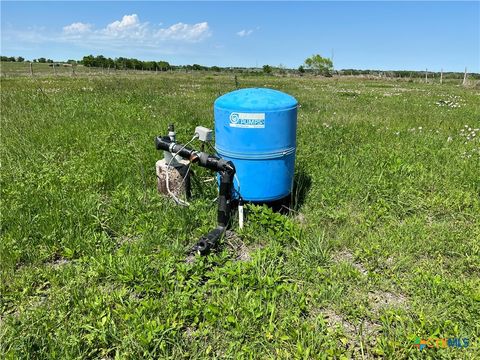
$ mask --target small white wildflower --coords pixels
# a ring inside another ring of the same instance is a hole
[[[420,127],[418,127],[419,130],[423,130],[422,129],[421,125]]]
[[[451,142],[453,139],[450,135],[447,139],[447,142]]]

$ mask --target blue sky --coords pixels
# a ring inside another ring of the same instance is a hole
[[[466,65],[470,71],[480,72],[480,2],[78,2],[9,2],[1,1],[1,55],[20,56],[30,59],[43,56],[57,60],[78,59],[88,54],[101,54],[111,57],[134,57],[145,60],[166,60],[173,64],[194,64],[229,66],[283,65],[296,68],[311,54],[317,53],[334,58],[335,68],[431,70],[462,71]]]

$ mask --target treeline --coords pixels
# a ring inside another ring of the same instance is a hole
[[[0,56],[0,61],[5,62],[22,62],[29,61],[24,58],[20,56],[16,57],[10,56],[12,57],[4,56]],[[33,59],[32,62],[37,63],[47,63],[54,64],[52,63],[57,63],[59,62],[54,62],[54,60],[42,57],[41,57],[37,59]],[[77,61],[73,60],[69,60],[65,63],[73,64],[71,63],[77,63]]]
[[[22,57],[16,57],[0,56],[0,61],[5,62],[23,62],[26,60]]]
[[[307,68],[302,65],[296,69],[288,68],[282,65],[275,66],[265,65],[261,68],[205,66],[197,64],[187,65],[172,65],[165,61],[144,61],[133,58],[118,57],[113,59],[102,55],[95,56],[91,55],[87,55],[80,60],[69,60],[65,62],[55,62],[51,59],[41,57],[32,61],[36,63],[66,63],[74,65],[81,65],[88,67],[123,70],[169,71],[167,70],[180,71],[207,71],[218,72],[239,73],[259,75],[263,74],[270,75],[278,75],[282,76],[289,75],[316,75],[317,71]],[[329,76],[335,75],[346,76],[369,76],[395,78],[425,78],[425,71],[392,70],[394,71],[374,70],[342,69],[340,70],[332,70],[328,72]],[[462,72],[443,72],[443,79],[463,79],[464,73]],[[29,61],[20,56],[16,57],[12,56],[0,56],[1,62],[23,62]],[[441,77],[441,72],[428,72],[427,76],[429,79]],[[480,74],[476,73],[468,73],[469,79],[480,79]]]
[[[172,70],[185,70],[189,71],[194,70],[202,70],[221,71],[222,69],[217,66],[208,67],[197,64],[189,65],[184,65],[178,66],[169,64],[167,61],[144,61],[133,58],[127,58],[121,57],[113,59],[105,57],[101,55],[95,56],[89,55],[84,57],[78,63],[88,67],[94,67],[116,69],[124,70],[128,69],[137,70],[163,71]]]
[[[117,69],[149,70],[158,70],[163,71],[170,70],[171,66],[167,61],[143,61],[133,58],[127,58],[121,57],[113,59],[105,57],[102,55],[95,56],[91,55],[87,55],[89,56],[84,56],[82,60],[77,62],[87,67],[95,67]]]

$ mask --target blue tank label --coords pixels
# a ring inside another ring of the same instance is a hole
[[[230,127],[243,128],[265,128],[265,113],[248,113],[232,112],[229,117],[230,123]]]

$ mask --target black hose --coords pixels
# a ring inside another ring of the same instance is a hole
[[[193,162],[197,162],[199,166],[218,172],[220,176],[220,184],[218,202],[217,218],[218,226],[200,239],[192,249],[193,252],[199,252],[203,255],[208,253],[213,248],[214,248],[221,238],[229,225],[231,216],[231,207],[233,183],[235,172],[235,166],[231,161],[227,161],[218,157],[210,155],[204,152],[199,152],[188,148],[183,145],[172,142],[169,137],[156,137],[155,142],[157,150],[164,150],[176,154]]]
[[[227,228],[221,226],[217,226],[216,228],[212,230],[207,234],[201,237],[199,241],[196,243],[192,249],[192,253],[199,253],[202,255],[208,254],[211,249],[215,247],[224,234]]]

